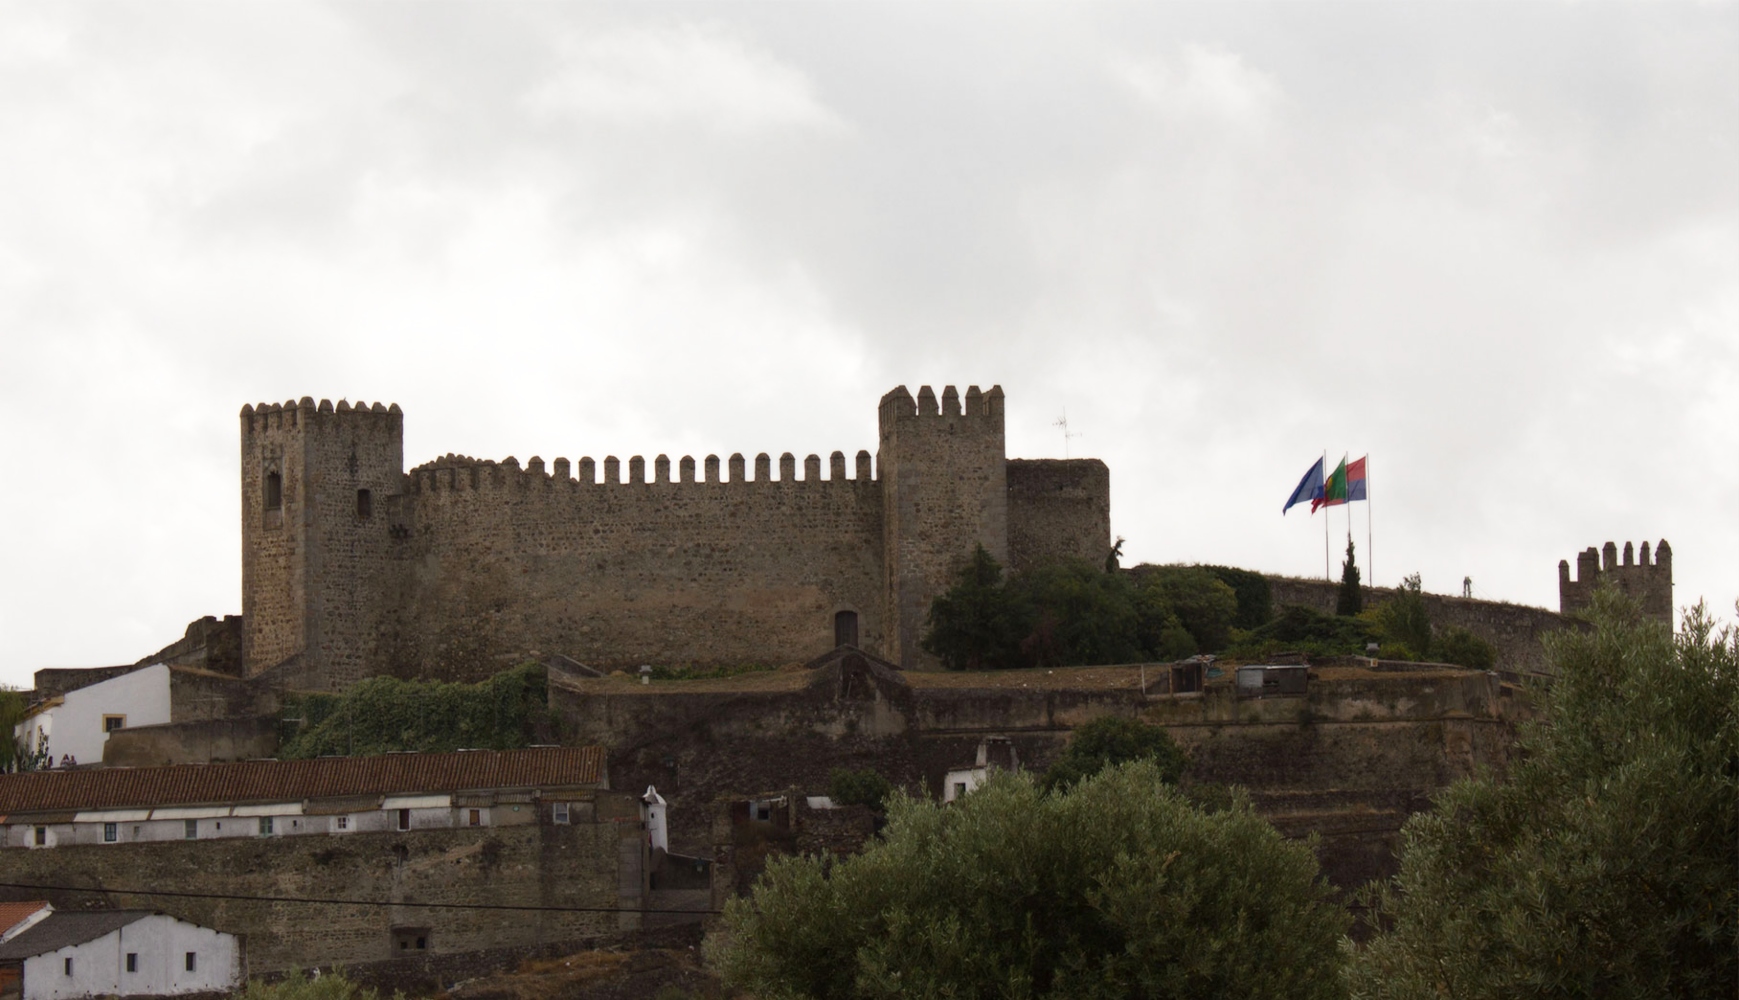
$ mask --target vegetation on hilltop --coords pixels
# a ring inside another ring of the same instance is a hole
[[[1340,939],[1348,920],[1321,879],[1311,845],[1286,840],[1240,798],[1218,813],[1195,809],[1150,760],[1110,768],[1049,795],[1028,775],[1005,773],[949,806],[895,794],[883,836],[851,858],[788,857],[772,861],[748,898],[732,899],[706,948],[728,986],[762,998],[789,998],[1156,997],[1327,998],[1342,995]]]
[[[1595,996],[1621,998],[1731,996],[1739,986],[1739,881],[1734,874],[1734,845],[1739,843],[1739,632],[1717,627],[1701,603],[1685,614],[1679,635],[1643,618],[1637,605],[1604,587],[1594,598],[1591,631],[1564,630],[1545,639],[1556,679],[1541,692],[1543,719],[1522,727],[1509,775],[1476,777],[1453,785],[1404,828],[1399,875],[1371,892],[1371,923],[1382,931],[1357,953],[1350,977],[1353,996],[1365,1000]]]
[[[1166,728],[1123,716],[1103,716],[1076,728],[1063,751],[1053,762],[1041,781],[1041,786],[1048,790],[1067,788],[1108,768],[1136,761],[1152,762],[1160,781],[1170,785],[1177,784],[1189,762],[1188,756],[1173,740]]]
[[[301,717],[300,729],[283,741],[278,756],[288,759],[375,754],[399,751],[443,752],[464,749],[514,749],[553,741],[553,722],[547,707],[547,672],[541,664],[528,663],[475,684],[404,680],[378,676],[361,682],[340,695],[308,694],[293,697],[286,706],[286,718]]]

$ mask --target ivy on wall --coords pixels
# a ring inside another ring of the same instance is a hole
[[[370,678],[339,695],[311,694],[295,696],[286,703],[284,717],[288,731],[278,753],[281,759],[375,754],[398,751],[443,752],[464,749],[513,749],[553,741],[554,723],[547,706],[547,672],[541,664],[528,663],[474,684],[402,680],[389,677]]]

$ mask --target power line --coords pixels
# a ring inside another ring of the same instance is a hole
[[[0,882],[0,888],[91,893],[100,893],[258,902],[383,907],[413,907],[440,909],[597,913],[721,914],[721,909],[669,909],[649,908],[627,909],[608,907],[555,906],[523,904],[387,901],[359,899],[252,895],[240,894],[58,885]]]

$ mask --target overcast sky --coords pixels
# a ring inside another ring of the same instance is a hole
[[[1607,540],[1671,540],[1680,605],[1704,596],[1729,618],[1739,589],[1739,7],[1729,4],[858,4],[8,3],[0,17],[0,487],[0,681],[26,685],[34,668],[131,662],[176,638],[194,617],[240,612],[238,408],[303,396],[400,403],[409,465],[452,451],[490,458],[875,450],[875,401],[896,384],[1003,385],[1012,457],[1062,457],[1066,409],[1070,451],[1111,465],[1113,528],[1133,561],[1206,561],[1301,575],[1323,573],[1323,517],[1279,508],[1317,455],[1371,454],[1376,583],[1421,571],[1427,589],[1557,607],[1556,562]],[[1364,560],[1365,505],[1353,522]]]

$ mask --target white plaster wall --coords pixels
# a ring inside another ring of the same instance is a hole
[[[953,802],[958,798],[957,785],[964,784],[966,794],[974,791],[988,779],[988,768],[974,768],[949,771],[945,779],[943,802]]]
[[[23,972],[23,1000],[51,1000],[108,995],[153,995],[224,990],[239,984],[242,974],[240,949],[234,936],[154,913],[100,938],[25,960]],[[138,971],[125,972],[125,954],[138,953]],[[197,955],[194,972],[184,971],[187,951]],[[73,958],[72,976],[65,975],[64,960]]]
[[[53,762],[58,765],[63,756],[70,755],[80,764],[100,764],[107,735],[102,728],[103,715],[125,715],[127,728],[170,722],[170,669],[158,663],[64,694],[62,703],[20,723],[14,731],[33,751],[39,726],[47,738]]]

